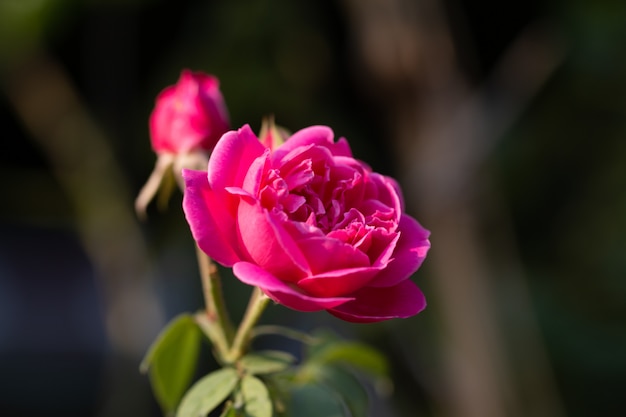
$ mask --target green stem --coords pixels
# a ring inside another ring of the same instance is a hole
[[[261,326],[257,326],[251,333],[251,338],[254,338],[265,335],[277,335],[285,337],[294,340],[298,341],[305,344],[314,344],[318,342],[316,338],[305,333],[300,331],[285,327],[276,325],[265,325]]]
[[[234,334],[233,326],[228,315],[222,292],[221,282],[217,267],[213,261],[196,245],[196,249],[205,301],[206,321],[203,320],[203,327],[214,345],[220,358],[225,358],[228,354],[233,340]]]
[[[232,363],[238,360],[245,352],[250,339],[251,332],[258,321],[270,300],[259,288],[255,288],[250,299],[248,306],[238,329],[226,360],[227,362]]]

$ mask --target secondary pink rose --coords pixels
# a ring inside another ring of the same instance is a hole
[[[229,129],[228,115],[225,103],[219,88],[219,81],[215,77],[199,72],[183,70],[177,83],[164,89],[157,97],[156,104],[149,121],[152,148],[158,155],[154,169],[145,185],[141,189],[135,201],[135,210],[141,218],[145,217],[147,207],[161,188],[165,197],[172,191],[163,186],[163,181],[167,174],[173,170],[176,179],[181,183],[180,174],[183,167],[197,169],[206,165],[208,154],[213,148],[223,133]]]
[[[273,148],[264,146],[247,125],[224,134],[215,147],[208,164],[208,172],[187,170],[182,173],[186,184],[183,207],[194,238],[205,253],[224,266],[233,267],[234,275],[243,282],[260,288],[275,301],[298,311],[315,311],[324,310],[344,320],[363,323],[413,316],[426,307],[424,294],[409,278],[421,265],[430,246],[429,233],[413,218],[404,213],[403,200],[397,183],[392,179],[374,172],[365,164],[353,158],[346,139],[334,142],[332,129],[324,126],[313,126],[296,132],[283,144]]]
[[[199,72],[192,72],[188,70],[183,70],[177,83],[164,89],[157,97],[156,104],[149,121],[152,146],[156,153],[169,153],[176,154],[185,153],[195,150],[211,150],[219,139],[229,128],[228,114],[224,100],[219,88],[219,80],[213,76]]]

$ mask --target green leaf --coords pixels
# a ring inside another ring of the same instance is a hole
[[[328,366],[318,367],[317,374],[320,382],[327,386],[333,391],[339,394],[351,413],[351,417],[367,417],[368,413],[368,406],[369,400],[367,392],[360,381],[351,373],[341,368]]]
[[[166,413],[173,412],[176,408],[194,376],[199,352],[202,333],[193,319],[191,315],[183,314],[173,319],[159,335],[148,351],[140,366],[141,372],[149,372],[150,381],[157,401]]]
[[[280,351],[262,351],[248,354],[241,358],[239,365],[247,372],[251,374],[266,374],[278,372],[285,370],[296,361],[296,358],[292,355],[286,352]]]
[[[294,388],[291,393],[291,397],[287,408],[288,412],[287,415],[291,417],[346,417],[347,415],[339,398],[336,394],[321,386],[316,384],[306,384]]]
[[[386,358],[377,350],[369,346],[354,342],[336,342],[327,344],[325,347],[315,352],[315,355],[310,358],[310,362],[323,365],[341,363],[345,364],[376,377],[386,377],[388,372],[388,364]]]
[[[183,397],[176,415],[178,417],[198,417],[205,416],[214,409],[221,403],[232,393],[236,386],[239,378],[236,370],[232,368],[223,368],[207,375],[195,383]]]
[[[247,375],[243,377],[241,384],[241,391],[244,401],[244,408],[246,417],[272,417],[273,410],[272,403],[268,390],[264,383],[258,378],[251,375]]]

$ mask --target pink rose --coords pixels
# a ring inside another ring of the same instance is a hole
[[[208,172],[185,170],[182,174],[186,184],[183,207],[194,238],[205,253],[224,266],[232,266],[235,276],[245,283],[259,287],[274,301],[299,311],[325,310],[344,320],[363,323],[413,316],[426,307],[424,295],[409,278],[421,265],[430,246],[429,233],[414,219],[404,213],[403,200],[397,183],[392,179],[374,172],[365,164],[353,158],[347,141],[343,138],[334,143],[332,130],[324,126],[312,126],[293,134],[284,144],[264,146],[247,125],[236,131],[227,132],[218,142],[208,162]]]
[[[156,100],[156,104],[149,121],[152,146],[156,153],[160,154],[165,153],[180,154],[199,149],[206,150],[211,150],[220,138],[229,128],[228,114],[224,100],[219,88],[219,82],[217,78],[200,72],[192,72],[188,70],[183,70],[177,84],[166,88],[159,94]]]

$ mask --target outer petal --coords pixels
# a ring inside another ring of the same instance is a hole
[[[244,178],[242,186],[243,189],[253,196],[257,196],[260,190],[261,185],[263,181],[263,175],[267,172],[270,152],[270,150],[266,148],[263,154],[252,161]]]
[[[382,268],[366,267],[361,268],[354,268],[341,270],[337,270],[314,276],[305,278],[299,281],[297,285],[311,294],[322,297],[331,297],[344,296],[353,293],[359,289],[364,287],[376,274]]]
[[[153,149],[158,153],[170,152],[175,154],[188,152],[198,149],[211,150],[223,133],[227,131],[229,126],[227,109],[219,88],[219,81],[213,76],[199,72],[193,73],[189,70],[183,70],[177,83],[164,89],[158,96],[155,103],[155,107],[150,117],[150,130]]]
[[[228,113],[224,99],[219,88],[219,81],[216,77],[199,72],[195,72],[194,76],[199,86],[198,100],[205,113],[201,120],[201,124],[205,133],[204,143],[212,149],[223,133],[229,129],[229,118]]]
[[[318,145],[327,146],[334,143],[334,133],[330,127],[318,125],[319,126],[312,126],[304,128],[291,135],[288,139],[279,149],[283,152],[287,153],[296,148],[301,146],[305,146],[313,144]]]
[[[246,262],[238,262],[233,267],[233,272],[235,276],[245,283],[250,285],[259,287],[271,298],[278,303],[295,310],[310,312],[323,310],[339,306],[354,299],[350,297],[327,297],[321,298],[310,296],[280,280],[265,270],[256,265]]]
[[[155,106],[149,118],[149,127],[150,131],[152,148],[157,153],[170,152],[174,153],[178,150],[173,145],[169,139],[171,137],[170,130],[170,126],[175,115],[174,111],[172,110],[176,92],[175,86],[169,86],[159,93],[157,97]]]
[[[239,245],[236,239],[235,219],[224,204],[218,193],[212,190],[208,183],[206,172],[190,170],[183,170],[182,174],[186,185],[183,200],[183,208],[193,236],[202,250],[208,255],[224,266],[230,266],[241,260]]]
[[[209,183],[213,189],[222,189],[228,186],[232,186],[241,187],[249,167],[255,159],[263,154],[265,148],[258,140],[248,125],[245,125],[237,131],[231,131],[224,134],[216,145],[210,158],[208,166],[208,179]]]
[[[401,212],[405,213],[405,202],[402,190],[400,186],[397,181],[393,178],[385,176],[386,179],[388,183],[392,186],[395,191],[395,193],[398,197],[400,204],[400,208]]]
[[[371,173],[369,177],[369,181],[367,189],[368,191],[365,197],[367,199],[372,199],[378,201],[391,208],[398,214],[397,220],[399,221],[400,214],[402,211],[403,201],[396,182],[390,178],[376,173]]]
[[[423,310],[426,306],[426,300],[421,290],[411,280],[406,280],[395,286],[384,288],[378,288],[366,287],[353,294],[356,299],[329,310],[327,311],[338,318],[351,322],[358,323],[368,323],[397,318],[406,318],[414,315]]]
[[[399,223],[400,238],[397,243],[392,259],[388,264],[368,285],[374,287],[386,287],[393,286],[409,278],[421,265],[425,258],[430,247],[430,243],[428,239],[430,232],[422,227],[415,219],[403,213]]]
[[[310,126],[296,132],[282,145],[274,151],[274,161],[278,161],[286,154],[300,146],[317,145],[325,147],[329,149],[333,155],[348,156],[352,156],[351,150],[346,140],[342,138],[338,142],[334,142],[334,134],[331,128],[327,126]]]

